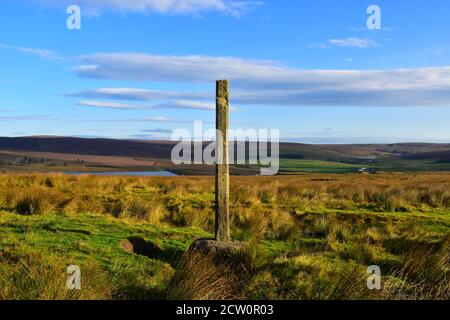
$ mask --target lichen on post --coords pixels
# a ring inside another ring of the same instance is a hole
[[[218,80],[216,83],[216,182],[215,205],[215,241],[230,242],[229,211],[229,159],[228,136],[228,127],[229,97],[229,84],[228,80]]]

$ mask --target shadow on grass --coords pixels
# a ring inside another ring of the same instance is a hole
[[[151,259],[155,259],[163,261],[169,264],[173,267],[177,264],[184,252],[183,250],[173,247],[168,247],[162,248],[155,244],[142,238],[138,237],[130,237],[120,242],[121,246],[124,250],[128,252],[133,253],[144,256]]]

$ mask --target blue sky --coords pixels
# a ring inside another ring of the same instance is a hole
[[[271,0],[248,1],[240,0],[81,0],[2,0],[0,14],[0,136],[47,135],[152,139],[169,138],[171,130],[178,128],[191,129],[194,120],[205,120],[205,127],[214,126],[214,79],[227,78],[231,80],[231,126],[235,128],[254,128],[281,129],[282,140],[315,143],[407,142],[412,141],[450,142],[450,23],[448,19],[450,4],[448,0],[412,0],[384,1],[344,0],[340,1],[318,0],[313,1]],[[366,8],[374,3],[382,9],[382,30],[368,30]],[[75,3],[81,7],[81,30],[68,30],[66,7]]]

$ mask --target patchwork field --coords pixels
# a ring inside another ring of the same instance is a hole
[[[214,182],[212,177],[133,178],[129,177],[71,176],[52,174],[18,174],[0,175],[0,299],[300,299],[450,299],[450,174],[446,173],[424,174],[304,174],[296,176],[264,177],[231,177],[232,235],[235,240],[246,241],[251,244],[239,262],[240,273],[233,267],[216,265],[207,258],[196,257],[190,260],[183,254],[195,238],[212,236],[214,213]],[[82,269],[82,290],[69,292],[66,288],[66,267],[77,264]],[[366,288],[367,268],[377,264],[382,270],[382,289],[371,291]]]
[[[185,164],[176,167],[171,160],[171,152],[176,142],[168,141],[119,140],[111,139],[87,139],[67,137],[28,137],[10,138],[0,137],[0,172],[6,173],[29,172],[60,172],[137,171],[167,170],[180,175],[214,175],[214,167],[206,165],[193,165]],[[281,142],[279,146],[280,166],[280,174],[317,173],[336,174],[357,172],[363,168],[378,172],[450,172],[450,144],[410,143],[399,144],[349,145],[313,145]],[[260,171],[258,166],[234,165],[231,160],[231,174],[236,175],[259,175]],[[248,157],[248,143],[239,151],[247,150],[246,157]],[[209,143],[202,143],[204,147]]]

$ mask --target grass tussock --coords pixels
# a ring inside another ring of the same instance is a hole
[[[82,276],[81,290],[68,290],[66,284],[67,276],[66,274],[67,266],[53,257],[45,256],[35,252],[24,252],[11,254],[7,251],[0,253],[0,263],[2,267],[0,270],[0,300],[8,299],[13,300],[94,300],[98,300],[111,299],[114,288],[109,281],[107,275],[99,266],[97,262],[93,261],[88,261],[81,266],[83,271]]]
[[[243,298],[242,293],[242,289],[245,285],[244,283],[243,270],[239,265],[217,261],[216,257],[210,254],[206,254],[198,252],[188,252],[181,258],[176,267],[176,271],[167,289],[167,298],[173,300],[227,300]]]

